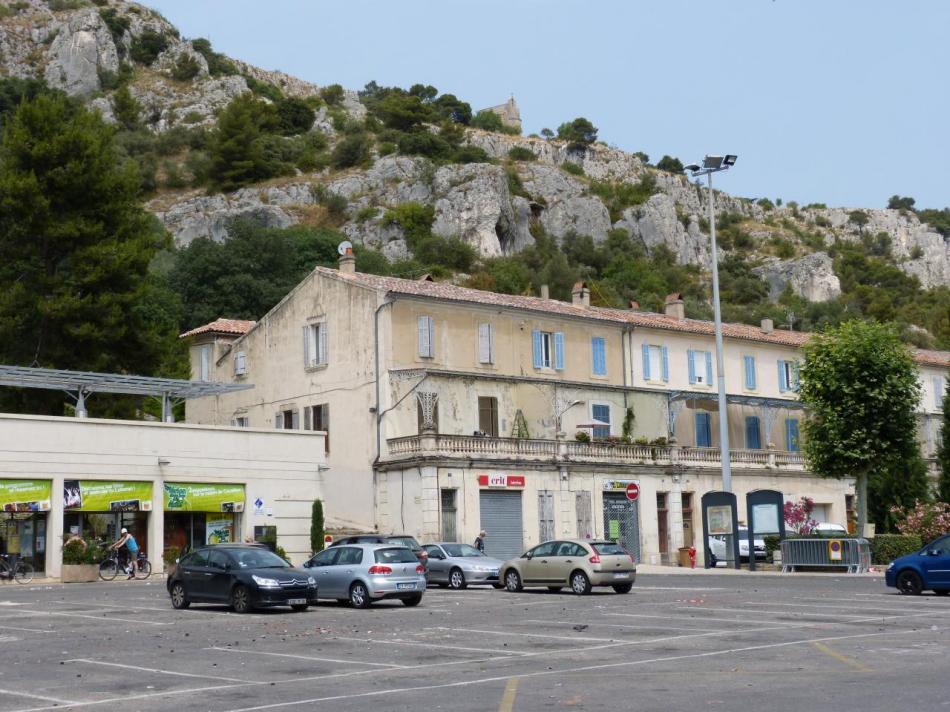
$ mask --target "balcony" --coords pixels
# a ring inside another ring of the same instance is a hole
[[[619,465],[676,465],[695,468],[721,468],[720,450],[716,448],[638,445],[610,443],[479,437],[435,433],[388,439],[389,461],[400,461],[420,459],[451,459],[458,458],[505,462],[517,461],[563,463],[570,462]],[[803,456],[797,452],[732,449],[731,462],[736,469],[796,471],[805,471]]]

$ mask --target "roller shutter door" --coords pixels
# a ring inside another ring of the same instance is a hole
[[[488,556],[504,560],[516,557],[523,553],[522,493],[518,491],[512,492],[482,490],[480,494],[480,517],[481,527],[487,534],[485,541],[485,552]]]

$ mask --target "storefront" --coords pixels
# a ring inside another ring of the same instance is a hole
[[[605,480],[603,484],[603,512],[604,538],[618,543],[634,556],[637,561],[641,561],[640,526],[639,498],[640,484],[639,480]]]
[[[505,560],[519,556],[523,551],[523,504],[522,491],[525,486],[525,476],[498,474],[478,474],[479,492],[480,526],[488,535],[485,542],[485,552],[490,556]]]
[[[88,541],[114,542],[119,538],[121,529],[126,528],[135,539],[141,550],[148,552],[148,521],[152,506],[152,483],[148,481],[122,481],[65,479],[63,483],[63,534],[80,534]]]
[[[47,540],[47,514],[51,508],[51,480],[0,479],[0,545],[0,553],[7,554],[13,559],[24,558],[32,563],[36,571],[42,572],[45,568]]]
[[[208,544],[232,542],[236,540],[236,533],[241,531],[240,517],[245,507],[245,486],[241,484],[170,483],[164,484],[164,548],[178,548],[180,552]]]

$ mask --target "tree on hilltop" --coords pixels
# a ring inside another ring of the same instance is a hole
[[[582,150],[596,141],[598,130],[590,121],[582,117],[578,117],[571,121],[561,124],[558,128],[557,135],[559,139],[564,140],[568,142],[568,148],[572,150]]]

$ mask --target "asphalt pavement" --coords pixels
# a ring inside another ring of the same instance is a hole
[[[594,710],[851,710],[936,709],[950,704],[950,599],[928,595],[912,598],[895,595],[879,577],[718,575],[707,574],[641,575],[628,596],[598,590],[586,597],[543,590],[513,594],[488,588],[453,591],[430,589],[417,609],[386,601],[362,612],[329,601],[302,613],[276,609],[241,616],[221,606],[194,605],[183,612],[171,609],[162,579],[110,583],[26,586],[6,582],[0,589],[0,712],[60,709],[257,711],[450,709],[457,712],[559,709]]]

